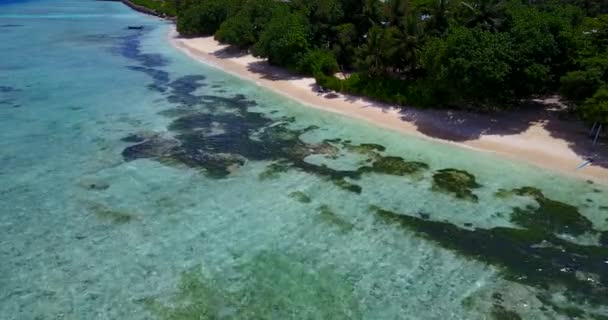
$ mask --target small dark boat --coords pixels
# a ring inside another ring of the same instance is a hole
[[[139,25],[141,26],[128,26],[127,28],[130,30],[141,30],[145,27],[143,26]]]

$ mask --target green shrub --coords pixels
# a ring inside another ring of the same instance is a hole
[[[244,49],[253,45],[258,41],[260,34],[272,17],[272,14],[276,8],[285,6],[284,3],[273,0],[246,0],[240,7],[238,12],[233,15],[230,15],[228,19],[221,24],[215,36],[218,41],[234,45]]]
[[[568,99],[572,101],[583,101],[594,94],[598,87],[600,82],[599,75],[598,73],[591,70],[576,70],[568,73],[560,79],[561,85],[560,92]]]
[[[308,22],[304,16],[297,12],[289,12],[288,8],[280,7],[273,12],[272,19],[268,23],[260,35],[259,41],[253,46],[252,51],[254,55],[259,57],[268,58],[269,63],[276,65],[288,67],[295,67],[301,55],[308,51],[309,47],[309,39],[310,35],[308,26]]]
[[[191,37],[194,36],[206,36],[213,35],[218,29],[221,23],[227,18],[230,7],[224,0],[205,0],[183,9],[178,15],[177,26],[177,31],[183,36]]]
[[[333,54],[329,51],[321,49],[313,49],[302,56],[298,62],[297,69],[301,73],[309,75],[314,75],[321,74],[330,76],[335,74],[339,69],[336,59]]]
[[[582,117],[588,121],[593,122],[597,121],[601,123],[608,123],[608,85],[605,85],[600,88],[597,91],[592,97],[586,100],[579,110]]]
[[[339,79],[333,76],[321,75],[314,76],[319,86],[339,92],[365,96],[382,102],[400,105],[430,106],[442,103],[445,98],[435,90],[430,82],[423,80],[413,81],[385,78],[370,78],[356,73],[343,80]]]
[[[154,11],[158,14],[172,17],[176,16],[176,9],[174,1],[156,0],[131,0],[131,2],[135,4],[149,9]]]

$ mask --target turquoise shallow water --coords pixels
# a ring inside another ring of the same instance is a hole
[[[254,85],[188,59],[166,43],[168,23],[133,12],[116,2],[74,0],[0,3],[0,313],[2,319],[510,319],[600,318],[608,316],[608,188],[471,151],[409,137],[299,105]],[[125,29],[129,25],[145,25],[144,31]]]

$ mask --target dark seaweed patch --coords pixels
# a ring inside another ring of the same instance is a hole
[[[526,196],[533,198],[538,203],[538,207],[515,208],[511,216],[511,221],[520,226],[533,230],[538,230],[539,232],[578,235],[593,231],[593,226],[591,222],[579,212],[577,208],[571,205],[564,203],[545,197],[542,192],[538,189],[530,187],[525,187],[512,190],[513,195]]]
[[[386,223],[395,224],[416,232],[448,249],[470,257],[499,267],[508,279],[549,291],[563,286],[567,288],[565,294],[572,300],[583,303],[600,304],[608,304],[608,248],[599,246],[587,246],[566,241],[550,234],[528,229],[517,229],[501,227],[471,230],[460,228],[447,222],[431,221],[387,211],[376,207],[372,207],[378,218]]]
[[[492,318],[496,320],[521,320],[522,318],[515,312],[507,309],[500,305],[494,304],[491,313]]]
[[[186,75],[188,76],[183,76],[175,80],[168,84],[168,85],[171,90],[171,94],[166,98],[169,102],[183,105],[188,106],[192,106],[203,103],[204,97],[194,95],[193,92],[201,87],[206,86],[206,84],[202,83],[207,77],[200,75]]]
[[[307,162],[305,158],[313,154],[337,155],[338,149],[333,145],[325,141],[320,143],[306,143],[299,138],[308,131],[318,129],[314,126],[300,129],[289,128],[294,118],[272,119],[261,113],[249,111],[249,107],[256,104],[242,95],[231,97],[221,97],[209,95],[197,96],[192,95],[202,77],[189,76],[171,83],[169,87],[183,97],[190,96],[184,99],[179,98],[180,107],[162,113],[175,118],[167,129],[176,133],[175,137],[179,143],[172,140],[153,139],[128,148],[123,153],[124,158],[128,161],[140,158],[155,158],[166,163],[178,163],[205,169],[212,177],[223,178],[236,168],[243,165],[247,160],[260,161],[275,161],[260,178],[271,178],[288,168],[297,169],[327,179],[339,187],[352,192],[361,193],[361,187],[347,179],[357,180],[364,173],[379,173],[399,175],[413,174],[429,168],[426,164],[418,162],[409,162],[397,157],[385,157],[374,153],[372,165],[360,167],[355,170],[336,170],[328,167]],[[383,150],[379,145],[368,145],[362,148],[369,150]],[[196,104],[190,106],[182,106],[189,101]]]
[[[124,149],[122,153],[123,158],[128,161],[145,158],[153,158],[168,157],[170,156],[179,150],[179,141],[172,139],[167,139],[159,137],[150,139],[138,144],[130,146]]]
[[[131,134],[130,134],[120,139],[124,142],[138,143],[143,142],[150,139],[157,138],[159,135],[157,133],[146,131],[143,131]]]
[[[7,93],[20,91],[20,90],[14,87],[8,86],[0,86],[0,93]]]
[[[321,205],[321,206],[317,208],[318,214],[317,218],[321,221],[337,228],[342,232],[346,232],[350,231],[354,228],[354,224],[341,217],[332,210],[329,206],[325,205]]]
[[[117,51],[124,57],[129,59],[134,60],[146,67],[162,67],[168,65],[169,61],[164,57],[160,54],[146,54],[142,53],[140,46],[141,46],[141,38],[146,31],[139,31],[132,34],[126,36],[122,38],[122,41]]]
[[[451,169],[443,169],[436,172],[433,176],[433,190],[445,192],[453,195],[457,198],[477,202],[478,198],[473,192],[472,189],[479,188],[480,186],[473,175],[465,171],[449,168]]]
[[[149,85],[148,84],[148,88],[155,91],[164,92],[167,90],[166,87],[170,80],[169,73],[165,71],[158,69],[146,67],[138,66],[128,66],[129,69],[147,74],[149,76],[154,80],[153,84]]]
[[[407,175],[411,175],[428,169],[428,165],[425,163],[413,161],[405,161],[402,157],[388,156],[383,157],[381,156],[377,156],[371,167],[367,167],[361,168],[362,172],[371,172],[387,174],[400,176]]]
[[[275,179],[279,177],[281,173],[287,172],[290,168],[290,167],[289,163],[280,162],[276,162],[267,166],[266,170],[259,174],[259,176],[258,176],[260,180]]]
[[[385,147],[381,145],[377,144],[365,143],[358,145],[353,145],[349,143],[345,142],[341,145],[348,151],[365,155],[372,155],[377,152],[381,152],[385,151]],[[328,139],[327,142],[335,143],[340,142],[340,139]]]
[[[600,245],[608,247],[608,231],[604,231],[600,234],[599,243]]]
[[[312,201],[310,197],[305,193],[301,191],[295,191],[289,194],[290,199],[291,198],[294,199],[299,202],[304,203],[309,203]]]
[[[106,206],[102,204],[96,203],[88,203],[87,208],[90,212],[94,213],[99,219],[106,220],[110,221],[115,224],[124,224],[130,222],[135,219],[135,215],[131,214],[131,213],[120,210],[113,209]]]
[[[332,179],[332,182],[338,187],[351,192],[358,193],[358,194],[362,192],[362,188],[358,185],[350,182],[346,180],[343,178],[339,179]]]

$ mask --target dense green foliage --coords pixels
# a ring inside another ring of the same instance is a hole
[[[421,105],[450,105],[482,108],[506,106],[537,95],[559,92],[576,106],[584,118],[591,121],[607,121],[608,50],[608,1],[570,0],[473,0],[467,1],[435,0],[298,0],[288,1],[266,0],[188,0],[180,2],[178,10],[178,30],[185,36],[213,34],[220,41],[250,50],[256,56],[267,58],[270,63],[315,76],[319,85],[335,90],[369,96],[386,102]],[[337,70],[349,74],[346,79],[334,77]]]
[[[158,15],[163,16],[174,17],[177,13],[175,3],[174,1],[147,0],[130,0],[133,4],[145,7],[157,13]]]
[[[178,9],[177,31],[184,36],[209,35],[213,35],[230,14],[234,14],[238,5],[237,1],[225,0],[207,0],[203,1],[189,1],[181,3]]]

